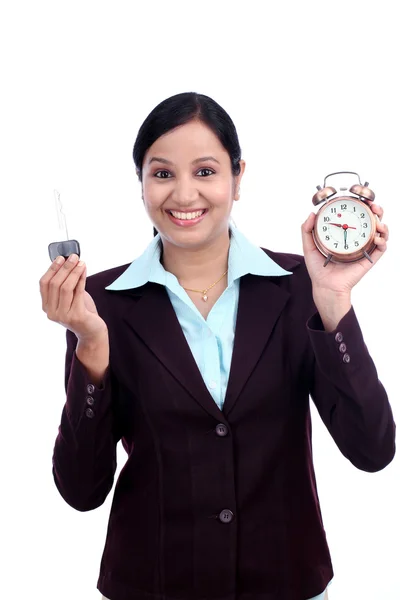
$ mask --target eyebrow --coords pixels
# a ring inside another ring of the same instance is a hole
[[[193,165],[202,162],[209,161],[213,161],[219,164],[220,164],[218,160],[215,157],[211,156],[204,156],[206,157],[202,157],[195,159],[192,163]],[[149,161],[149,165],[153,162],[160,162],[164,164],[173,165],[173,162],[163,158],[159,157],[152,157]]]

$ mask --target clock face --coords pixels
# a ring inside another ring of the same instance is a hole
[[[324,205],[318,213],[318,220],[316,230],[321,241],[328,250],[334,252],[344,254],[352,254],[360,250],[368,243],[372,230],[372,224],[369,211],[367,211],[364,203],[357,202],[350,198],[342,197]]]

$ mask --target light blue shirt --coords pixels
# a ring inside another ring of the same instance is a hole
[[[132,262],[126,270],[111,284],[104,289],[111,290],[123,290],[142,286],[148,282],[153,282],[165,286],[169,297],[188,344],[207,387],[219,408],[223,407],[228,381],[232,356],[239,297],[239,282],[241,277],[247,274],[262,276],[285,276],[293,274],[281,267],[274,261],[259,247],[253,244],[235,227],[231,226],[231,235],[228,259],[228,278],[227,287],[212,307],[206,320],[201,314],[174,274],[166,271],[160,261],[161,251],[161,242],[160,235],[155,236],[141,256]],[[309,600],[323,600],[325,592],[323,593]]]

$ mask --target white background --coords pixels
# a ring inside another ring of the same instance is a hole
[[[3,2],[0,15],[1,84],[0,136],[2,276],[1,518],[1,597],[7,600],[26,598],[93,600],[101,598],[96,586],[113,491],[100,509],[87,513],[76,512],[63,501],[52,480],[52,452],[65,399],[64,379],[65,329],[47,319],[40,306],[39,279],[49,266],[48,243],[59,240],[52,190],[59,189],[68,219],[69,237],[79,239],[89,275],[134,260],[152,239],[152,226],[143,208],[131,154],[137,130],[151,109],[166,97],[186,90],[209,94],[227,110],[235,122],[247,167],[233,215],[238,227],[254,242],[273,250],[302,253],[300,226],[313,208],[311,198],[324,176],[335,170],[357,171],[376,193],[376,201],[384,207],[391,235],[388,252],[353,291],[353,303],[367,344],[398,420],[399,274],[399,90],[398,61],[400,46],[394,2],[251,2],[103,1],[55,2],[17,2]],[[321,503],[336,576],[330,588],[330,600],[376,600],[400,598],[399,563],[399,457],[383,471],[372,475],[356,470],[339,452],[313,407],[314,456]],[[118,445],[118,475],[127,457]]]

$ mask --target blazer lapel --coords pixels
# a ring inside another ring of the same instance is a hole
[[[163,286],[153,283],[148,283],[140,289],[126,290],[117,293],[133,295],[142,295],[141,299],[134,301],[130,310],[123,316],[124,320],[136,333],[170,372],[185,388],[192,397],[210,414],[220,422],[224,422],[225,418],[207,388],[188,344],[169,298],[166,290]]]
[[[291,295],[281,284],[286,277],[278,276],[274,277],[247,275],[241,278],[238,310],[231,366],[223,410],[223,414],[227,416],[232,410],[241,392],[269,341],[273,329]],[[293,254],[274,252],[268,249],[262,248],[265,253],[284,269],[292,272],[301,265],[302,260],[300,256]]]
[[[227,416],[235,404],[241,391],[255,366],[268,342],[276,322],[290,297],[290,293],[273,281],[274,278],[247,275],[241,278],[238,310],[231,366],[226,395],[222,412]]]

